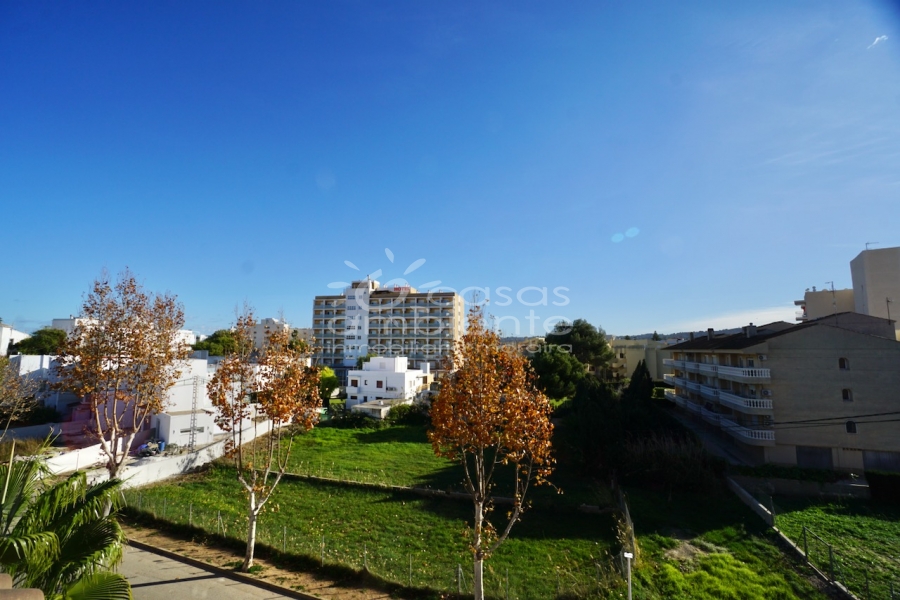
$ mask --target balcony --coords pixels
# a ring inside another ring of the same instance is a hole
[[[748,445],[763,446],[775,446],[775,434],[774,430],[768,429],[752,429],[739,425],[733,421],[724,417],[720,417],[720,425],[722,429],[740,441]]]
[[[687,362],[687,360],[684,364],[684,369],[689,372],[693,372],[696,373],[700,371],[700,363],[692,362]]]
[[[773,404],[771,399],[748,398],[720,390],[719,395],[719,401],[733,409],[748,414],[755,414],[768,415],[772,413],[773,408]]]
[[[717,366],[718,377],[726,379],[744,382],[748,382],[770,380],[770,369],[764,368],[744,368],[724,366]]]
[[[720,424],[721,415],[720,414],[702,407],[700,412],[702,419],[715,426],[719,426]]]
[[[677,395],[676,394],[675,390],[670,389],[666,389],[664,393],[666,399],[672,402],[676,402]]]
[[[704,385],[700,385],[700,393],[705,397],[712,399],[717,399],[719,396],[719,390],[716,388]]]
[[[693,391],[699,393],[701,392],[701,384],[691,381],[685,381],[685,386],[688,390]]]
[[[703,409],[702,405],[692,402],[688,401],[685,403],[685,407],[687,410],[696,414],[700,414]]]
[[[700,363],[699,372],[709,375],[716,375],[718,366],[714,364]]]

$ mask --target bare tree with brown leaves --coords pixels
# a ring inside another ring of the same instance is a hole
[[[247,572],[253,565],[258,518],[285,473],[292,445],[294,431],[308,431],[316,424],[321,403],[318,386],[318,370],[309,366],[309,356],[293,343],[289,331],[277,329],[267,333],[267,344],[257,357],[253,349],[252,332],[256,324],[252,311],[246,306],[243,314],[238,316],[234,332],[237,350],[224,358],[207,387],[210,398],[216,409],[216,424],[231,435],[226,445],[227,454],[232,458],[238,479],[247,496],[248,535],[245,557],[241,570]],[[258,423],[270,421],[270,433],[261,439],[256,439]],[[244,432],[252,430],[254,439],[250,443],[244,444]]]
[[[483,561],[491,555],[508,536],[525,507],[525,496],[531,483],[544,484],[554,465],[551,449],[550,403],[535,386],[527,359],[511,348],[502,346],[498,335],[486,327],[481,306],[476,306],[469,312],[467,332],[456,344],[447,367],[455,368],[443,381],[440,391],[431,408],[432,426],[429,436],[436,454],[458,461],[464,468],[466,488],[474,503],[474,525],[470,541],[474,564],[474,593],[476,600],[483,600]],[[488,518],[492,508],[492,493],[496,475],[512,475],[514,503],[504,527],[499,533]]]
[[[12,365],[7,357],[0,357],[0,424],[3,428],[0,434],[0,441],[4,438],[11,424],[21,420],[29,415],[39,404],[35,396],[38,390],[38,383],[33,379],[20,375],[16,368]]]
[[[174,385],[180,373],[180,369],[190,350],[179,338],[178,333],[184,322],[183,309],[173,294],[148,294],[127,268],[113,285],[105,272],[96,280],[84,303],[72,335],[64,341],[56,369],[59,380],[54,387],[73,392],[89,404],[92,421],[86,432],[99,441],[102,451],[107,457],[106,467],[110,478],[115,478],[125,465],[135,437],[147,423],[151,416],[163,410],[169,389]]]

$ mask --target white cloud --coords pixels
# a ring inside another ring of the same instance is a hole
[[[877,37],[873,42],[867,49],[871,49],[872,48],[878,44],[886,41],[889,39],[887,35],[884,35]]]
[[[663,326],[658,330],[670,333],[685,331],[703,331],[711,327],[717,330],[741,327],[753,323],[757,325],[761,325],[777,321],[784,321],[795,324],[795,316],[797,308],[789,304],[781,306],[723,313],[702,318],[683,321]]]

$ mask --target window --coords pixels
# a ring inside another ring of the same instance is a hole
[[[358,385],[358,379],[352,379],[351,382],[351,387],[357,387]]]
[[[847,358],[842,357],[840,358],[839,359],[839,369],[844,370],[849,370],[849,362]]]
[[[857,432],[857,425],[855,421],[847,421],[845,425],[846,427],[846,432],[850,434],[856,434]]]
[[[852,390],[848,388],[844,388],[843,390],[842,388],[842,399],[845,401],[849,402],[853,400],[852,394]]]
[[[380,380],[376,382],[376,387],[380,389],[381,388],[383,388],[383,381],[380,381]]]

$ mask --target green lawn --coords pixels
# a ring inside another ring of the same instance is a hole
[[[424,596],[456,590],[456,567],[463,564],[463,589],[471,589],[471,559],[466,549],[465,532],[472,520],[472,505],[467,501],[427,499],[408,492],[287,478],[279,487],[270,510],[261,517],[260,543],[305,558],[307,568],[316,568],[322,558],[322,540],[325,536],[325,564],[361,569],[365,561],[370,571],[389,582],[408,586],[412,561],[412,587],[433,590]],[[634,582],[636,599],[679,599],[822,598],[775,545],[772,532],[729,492],[703,495],[677,494],[672,497],[635,489],[628,496],[642,552]],[[486,564],[487,587],[494,597],[505,597],[506,574],[509,570],[510,598],[554,598],[558,591],[570,598],[601,597],[599,579],[607,590],[615,576],[611,552],[618,552],[612,514],[591,515],[576,511],[576,504],[611,505],[611,493],[579,475],[562,441],[558,443],[561,466],[551,479],[565,492],[545,487],[535,489],[534,506],[513,529],[510,538]],[[422,427],[396,426],[383,429],[342,429],[322,427],[296,438],[291,458],[291,471],[361,482],[461,490],[461,467],[434,455]],[[219,530],[216,516],[220,511],[227,535],[242,540],[246,525],[242,494],[229,467],[217,464],[209,472],[129,492],[128,503],[174,523],[187,524],[192,503],[193,524],[213,534]]]
[[[866,573],[869,578],[869,591],[871,598],[889,598],[891,581],[896,595],[900,595],[900,508],[862,500],[822,501],[824,500],[776,497],[777,526],[799,546],[803,547],[803,526],[825,541],[821,543],[811,535],[807,535],[807,546],[814,563],[827,573],[830,569],[830,561],[826,544],[832,545],[834,550],[836,577],[860,597],[865,597]]]
[[[633,489],[628,495],[633,520],[646,563],[637,573],[635,597],[651,599],[754,599],[823,598],[797,570],[812,575],[799,565],[791,562],[776,545],[774,533],[731,494],[724,491],[718,494],[679,494],[670,498],[663,494]]]
[[[260,542],[280,550],[286,538],[286,551],[320,561],[324,535],[326,563],[361,569],[365,560],[370,571],[388,581],[408,586],[412,561],[412,586],[455,592],[457,564],[463,566],[465,589],[471,589],[471,559],[466,550],[465,530],[471,519],[471,505],[465,502],[424,498],[409,492],[395,492],[286,479],[279,486],[270,511],[261,516]],[[496,598],[505,587],[508,568],[511,598],[554,598],[558,584],[562,591],[590,590],[597,578],[596,560],[608,568],[607,552],[615,540],[611,515],[589,515],[572,511],[553,512],[534,510],[526,512],[508,539],[486,565],[486,584]],[[244,499],[230,467],[216,466],[207,473],[127,492],[128,505],[174,523],[194,525],[210,533],[219,532],[219,513],[228,536],[243,540],[245,533]]]
[[[446,459],[435,456],[424,427],[415,426],[393,426],[382,429],[344,429],[321,427],[295,437],[288,470],[293,473],[331,477],[349,481],[462,491],[464,475],[460,466]],[[607,492],[598,488],[595,483],[580,477],[570,462],[562,459],[550,481],[557,487],[545,486],[532,489],[529,495],[536,506],[564,506],[575,507],[582,504],[607,505],[611,501]],[[500,474],[497,478],[497,495],[509,494],[511,477]],[[563,448],[563,444],[557,443],[556,448]]]

